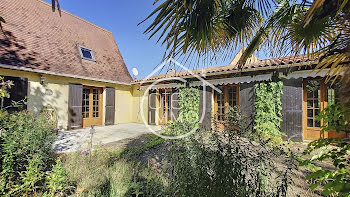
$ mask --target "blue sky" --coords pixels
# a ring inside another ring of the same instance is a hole
[[[150,21],[139,26],[136,25],[140,22],[152,12],[159,4],[153,5],[154,0],[127,0],[125,1],[119,0],[59,0],[62,9],[89,21],[113,32],[116,41],[124,59],[129,71],[134,67],[139,70],[139,78],[147,76],[156,66],[160,64],[164,53],[164,48],[160,43],[156,43],[156,39],[148,40],[148,36],[143,33]],[[225,61],[217,62],[214,66],[227,64],[231,61],[227,60]],[[51,0],[45,0],[47,1],[51,3]],[[199,67],[203,67],[203,65],[198,65]]]

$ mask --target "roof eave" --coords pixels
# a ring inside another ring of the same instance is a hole
[[[132,85],[131,83],[121,82],[117,81],[100,79],[96,78],[82,76],[76,75],[59,73],[50,71],[47,71],[39,69],[35,69],[24,67],[15,66],[0,64],[0,68],[15,70],[21,71],[32,72],[40,74],[43,74],[56,76],[72,78],[79,79],[94,81],[107,83],[111,83],[113,84],[130,86]]]
[[[237,70],[221,71],[209,73],[205,73],[204,72],[205,76],[209,76],[220,75],[237,73],[244,72],[262,71],[269,70],[273,70],[292,67],[304,66],[313,65],[314,63],[314,61],[306,61],[304,62],[295,63],[280,65],[276,66],[272,66],[262,67],[252,68],[240,70],[236,69]],[[153,82],[154,82],[160,79],[155,79],[149,80],[145,79],[147,80],[136,82],[131,82],[131,84],[139,84]],[[177,77],[188,78],[193,78],[193,76],[179,76]],[[166,78],[165,79],[166,81]]]

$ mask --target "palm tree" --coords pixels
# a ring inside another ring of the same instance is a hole
[[[344,101],[350,106],[350,68],[346,68],[343,63],[350,60],[350,4],[348,0],[316,0],[312,3],[306,0],[164,0],[143,22],[155,18],[144,33],[149,34],[151,38],[156,35],[161,43],[166,45],[165,57],[187,57],[196,54],[202,57],[213,55],[217,57],[225,57],[240,45],[248,45],[239,62],[240,68],[253,53],[262,49],[268,49],[271,56],[293,55],[302,53],[307,54],[318,61],[316,68],[322,69],[330,67],[327,80],[338,78],[345,69],[343,80]]]

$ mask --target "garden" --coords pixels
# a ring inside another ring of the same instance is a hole
[[[101,146],[73,153],[59,154],[53,151],[52,146],[56,138],[54,126],[44,113],[32,114],[22,108],[25,102],[11,104],[18,109],[9,112],[4,109],[0,109],[0,196],[250,196],[331,196],[350,197],[350,142],[343,139],[318,139],[307,144],[285,141],[285,135],[281,132],[282,108],[281,99],[283,84],[278,78],[274,80],[255,83],[255,117],[244,117],[238,108],[228,108],[224,120],[219,122],[213,117],[213,126],[211,130],[198,129],[189,137],[173,140],[166,140],[153,135],[145,135],[132,141],[125,147],[109,147]],[[210,55],[214,55],[214,59],[227,55],[240,45],[247,46],[238,62],[238,68],[242,68],[249,57],[257,51],[271,51],[271,56],[290,54],[307,54],[319,61],[314,69],[329,69],[325,80],[330,84],[342,75],[342,102],[328,106],[315,118],[321,123],[322,133],[330,131],[342,132],[349,130],[350,69],[342,64],[349,61],[350,54],[349,39],[349,23],[350,3],[346,0],[325,1],[321,0],[309,1],[288,1],[284,0],[266,1],[196,1],[164,0],[143,22],[154,19],[145,31],[150,37],[157,36],[159,41],[166,45],[166,57],[187,59],[196,55],[205,59],[211,59]],[[163,135],[177,136],[188,132],[194,126],[200,126],[196,116],[187,113],[198,110],[199,102],[199,89],[185,87],[180,90],[180,104],[182,112],[190,120],[170,122],[163,131]],[[0,78],[0,101],[9,96],[7,90],[13,84]],[[53,10],[59,6],[57,1],[53,1]],[[5,19],[0,16],[0,28]]]
[[[52,124],[47,124],[49,120],[42,114],[34,115],[22,110],[15,112],[0,111],[0,154],[0,192],[1,196],[320,196],[324,195],[349,196],[349,142],[332,139],[321,139],[308,144],[285,142],[279,127],[281,105],[277,95],[273,105],[264,103],[260,98],[271,97],[281,91],[282,83],[269,81],[257,84],[255,88],[257,97],[255,105],[257,109],[253,129],[240,112],[238,108],[232,109],[225,116],[225,129],[216,129],[216,121],[212,130],[198,130],[188,137],[175,140],[167,140],[148,134],[135,139],[125,147],[116,147],[112,148],[103,146],[74,153],[58,154],[51,149],[55,139]],[[335,129],[341,131],[348,126],[340,106],[328,107],[320,116],[328,123],[323,130]],[[181,88],[180,93],[180,101],[181,111],[185,114],[199,107],[199,90],[194,88]],[[187,132],[193,126],[199,123],[193,118],[169,123],[163,135],[177,136]],[[2,88],[2,95],[6,97],[6,92]],[[2,81],[3,86],[9,82]]]

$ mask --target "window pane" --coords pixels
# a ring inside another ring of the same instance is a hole
[[[308,117],[312,118],[313,116],[313,109],[308,109],[307,112],[307,117]]]
[[[237,102],[237,87],[235,86],[229,86],[228,89],[228,93],[229,99],[228,97],[229,102],[229,106],[231,107],[235,107],[237,105],[236,100]]]
[[[315,121],[315,127],[319,128],[321,124],[320,121]]]
[[[335,82],[333,82],[332,80],[328,82],[327,86],[328,92],[328,96],[327,101],[328,99],[328,105],[334,104],[339,102],[340,98],[339,99],[340,95],[340,92],[341,84],[339,80],[338,80]]]
[[[315,117],[320,113],[320,109],[315,109]]]
[[[307,100],[307,106],[308,108],[312,108],[313,106],[313,100]]]
[[[88,59],[92,59],[92,55],[90,50],[82,48],[81,49],[81,50],[83,57]]]
[[[307,119],[307,127],[313,127],[313,119]]]
[[[312,81],[308,81],[306,86],[307,90],[307,95],[308,99],[317,98],[321,97],[320,96],[320,81],[316,80],[310,80]]]

